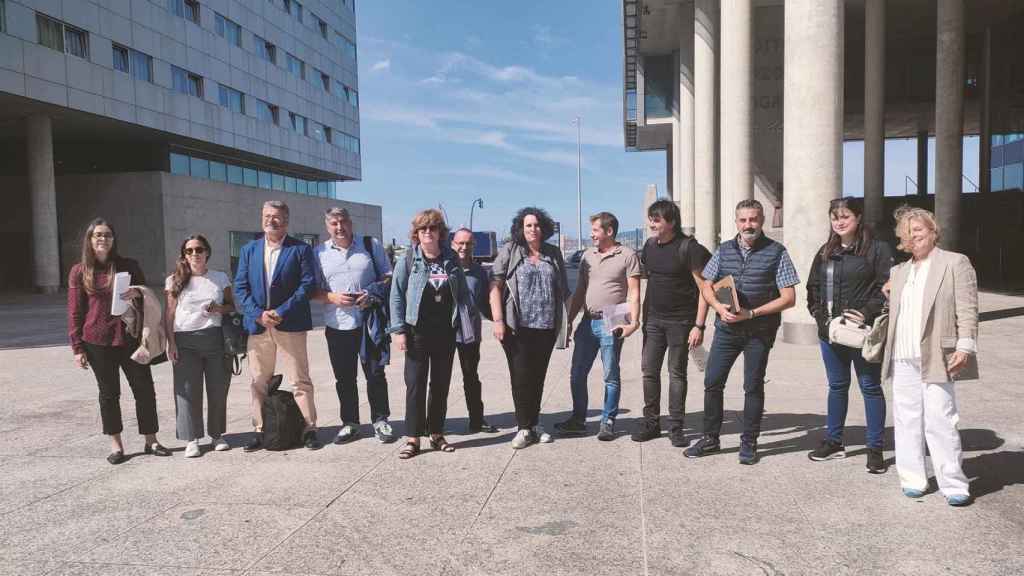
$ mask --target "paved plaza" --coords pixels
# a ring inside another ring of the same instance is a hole
[[[408,462],[396,458],[400,444],[382,445],[370,438],[311,451],[242,453],[249,436],[247,375],[235,377],[229,394],[229,440],[235,449],[186,460],[173,433],[174,412],[171,371],[166,363],[155,369],[163,443],[176,451],[171,459],[140,455],[143,440],[135,433],[134,404],[125,384],[122,399],[130,461],[115,468],[104,461],[110,445],[101,434],[93,375],[75,368],[52,303],[33,302],[34,315],[19,314],[11,301],[0,307],[0,431],[0,575],[197,575],[574,574],[1024,574],[1024,422],[1022,418],[1024,298],[983,294],[980,354],[983,381],[958,386],[965,467],[977,502],[965,509],[950,508],[937,492],[915,501],[901,495],[894,467],[881,477],[864,473],[863,409],[859,393],[853,391],[847,432],[849,459],[814,464],[805,457],[824,435],[825,385],[818,349],[777,343],[770,366],[760,464],[749,467],[736,463],[742,390],[737,368],[727,388],[723,453],[696,461],[687,459],[664,437],[644,444],[632,443],[627,433],[642,410],[638,335],[629,340],[624,354],[622,407],[617,440],[605,444],[594,439],[601,387],[599,362],[592,373],[590,435],[514,451],[509,447],[514,421],[505,360],[495,340],[485,341],[482,370],[487,419],[503,428],[499,434],[463,435],[466,413],[457,361],[447,423],[456,453],[426,451]],[[322,331],[311,333],[310,344],[322,439],[328,442],[338,430],[338,406]],[[569,351],[555,351],[542,404],[546,427],[567,416]],[[404,396],[401,358],[388,367],[393,423],[403,432]],[[687,422],[696,439],[702,418],[702,375],[691,367]],[[888,429],[886,456],[892,461],[892,428]],[[17,333],[40,335],[11,344]]]

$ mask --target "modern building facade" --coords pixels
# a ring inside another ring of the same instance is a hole
[[[784,240],[801,274],[806,275],[816,252],[828,235],[827,203],[843,193],[843,142],[864,141],[864,196],[867,221],[883,234],[891,233],[891,213],[898,204],[907,203],[933,208],[943,230],[941,245],[969,254],[978,270],[981,285],[1024,288],[1024,272],[1009,255],[1024,241],[1024,195],[1021,191],[1024,118],[1024,57],[1019,45],[1019,31],[1024,28],[1024,1],[986,0],[623,0],[624,74],[624,132],[626,149],[665,151],[668,195],[680,204],[684,227],[710,247],[734,235],[733,208],[741,199],[758,198],[766,208],[768,235]],[[885,140],[895,138],[918,139],[917,196],[887,199],[883,190]],[[783,337],[790,342],[816,343],[815,323],[806,311],[803,290],[798,290],[797,306],[783,314]],[[981,137],[978,194],[964,195],[963,139],[970,134]],[[935,183],[928,183],[928,140],[935,138]]]
[[[214,243],[213,266],[227,268],[241,243],[259,230],[259,206],[269,198],[283,199],[292,208],[291,231],[312,241],[323,234],[323,210],[333,204],[350,208],[358,232],[381,236],[381,207],[339,201],[341,182],[361,178],[355,0],[0,0],[0,169],[0,196],[9,208],[0,216],[3,239],[32,249],[0,267],[0,288],[58,289],[77,256],[85,223],[100,215],[117,226],[121,253],[139,259],[152,283],[172,268],[181,242],[188,234],[203,233]]]

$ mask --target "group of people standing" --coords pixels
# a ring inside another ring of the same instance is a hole
[[[223,439],[230,374],[223,361],[222,316],[237,309],[247,330],[254,434],[245,451],[262,449],[261,408],[274,372],[283,372],[305,421],[304,446],[321,448],[307,349],[307,332],[312,329],[311,300],[324,302],[325,335],[340,405],[341,426],[334,442],[345,443],[361,436],[356,369],[363,367],[374,437],[383,442],[394,442],[385,371],[393,346],[404,355],[406,394],[405,436],[397,456],[405,460],[421,453],[421,437],[442,454],[456,449],[445,437],[447,400],[455,355],[459,355],[469,417],[467,432],[498,431],[485,420],[479,373],[483,318],[488,318],[507,358],[517,428],[510,445],[516,449],[554,440],[540,423],[541,404],[551,352],[573,346],[570,376],[572,413],[553,427],[558,435],[585,434],[588,405],[587,376],[599,355],[603,366],[604,396],[597,439],[614,440],[621,388],[620,359],[624,338],[642,331],[643,412],[630,435],[637,443],[661,437],[661,371],[667,356],[669,380],[667,429],[670,442],[691,459],[719,452],[725,382],[739,355],[744,355],[742,430],[738,455],[740,464],[756,464],[764,405],[766,368],[784,310],[795,305],[799,276],[784,246],[763,234],[764,208],[755,200],[740,201],[735,210],[736,235],[712,253],[682,231],[678,205],[661,199],[647,209],[651,237],[639,252],[617,243],[618,219],[606,211],[590,217],[592,246],[583,252],[576,289],[571,292],[561,250],[547,242],[556,226],[544,209],[524,208],[512,219],[511,240],[502,246],[489,272],[473,260],[473,232],[462,227],[451,238],[442,213],[424,209],[412,219],[409,248],[393,264],[377,239],[355,235],[348,211],[334,207],[325,213],[326,242],[314,247],[287,235],[289,212],[283,201],[268,201],[261,211],[263,235],[242,247],[235,277],[207,268],[212,246],[201,234],[185,239],[175,271],[166,279],[166,353],[173,364],[178,438],[187,442],[185,456],[198,456],[203,435],[203,386],[207,397],[207,428],[214,451],[231,448]],[[924,446],[930,450],[939,487],[952,506],[969,503],[968,483],[962,471],[953,380],[976,375],[977,291],[974,270],[965,256],[935,248],[940,231],[930,211],[910,207],[896,212],[896,232],[910,260],[893,268],[893,251],[862,222],[862,200],[843,197],[827,207],[832,231],[813,262],[807,284],[808,310],[816,320],[828,387],[826,439],[808,457],[817,462],[845,456],[844,433],[852,364],[865,401],[868,472],[886,472],[882,453],[886,410],[882,381],[893,381],[896,465],[905,495],[919,498],[927,489]],[[69,331],[77,363],[94,371],[99,386],[103,431],[112,438],[111,464],[124,462],[117,370],[123,370],[136,398],[139,432],[146,437],[145,453],[171,455],[157,440],[156,404],[151,373],[130,322],[111,314],[114,274],[128,271],[132,287],[119,296],[140,309],[148,288],[137,263],[118,254],[114,229],[99,218],[86,229],[81,260],[69,275]],[[702,347],[709,309],[718,317],[705,368],[702,436],[690,443],[684,427],[688,356]],[[846,316],[869,325],[886,312],[889,318],[883,363],[869,362],[858,349],[830,341],[829,323]],[[715,288],[725,278],[734,289],[735,301]],[[640,279],[648,279],[642,306]]]

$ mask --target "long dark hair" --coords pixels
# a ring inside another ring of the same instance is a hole
[[[654,202],[648,207],[647,214],[648,218],[657,218],[671,223],[676,236],[682,238],[686,237],[681,226],[681,213],[676,203],[668,199],[663,198]]]
[[[863,220],[863,199],[856,197],[844,197],[830,201],[828,213],[830,225],[830,233],[828,241],[821,248],[819,256],[824,263],[830,256],[841,249],[841,237],[831,229],[831,218],[843,210],[847,210],[859,219],[854,241],[854,254],[861,256],[866,255],[874,236],[870,226]]]
[[[117,251],[117,235],[113,226],[103,218],[96,218],[87,225],[82,242],[81,261],[81,267],[83,286],[88,294],[96,293],[95,279],[95,272],[107,272],[107,285],[102,288],[112,286],[116,262],[120,258]],[[99,263],[91,242],[94,230],[99,226],[106,226],[112,234],[111,247],[102,269],[99,268]]]
[[[190,280],[192,275],[191,268],[185,256],[185,250],[188,243],[193,240],[199,241],[204,246],[206,257],[208,263],[212,252],[211,246],[208,240],[202,234],[197,234],[188,237],[182,243],[180,247],[179,256],[172,277],[171,287],[169,291],[173,297],[177,298],[187,285]]]
[[[512,240],[516,245],[523,246],[527,245],[524,233],[525,218],[530,215],[536,216],[541,229],[541,243],[546,241],[555,233],[555,223],[545,210],[537,207],[526,207],[519,210],[513,219],[510,231],[510,235]]]

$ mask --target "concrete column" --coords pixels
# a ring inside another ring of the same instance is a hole
[[[716,217],[717,187],[716,161],[717,157],[716,136],[716,93],[715,46],[717,30],[718,0],[696,0],[694,12],[694,150],[694,218],[696,237],[701,244],[710,249],[718,245],[718,221]]]
[[[60,267],[58,237],[57,204],[56,200],[51,118],[47,116],[38,115],[26,118],[25,123],[28,164],[28,182],[31,199],[32,219],[33,285],[38,291],[48,294],[56,293],[60,287]]]
[[[670,142],[666,148],[666,197],[675,200],[674,189],[674,166],[675,162],[674,153],[674,145]],[[673,124],[673,135],[675,132],[675,127]]]
[[[926,128],[917,133],[917,194],[925,197],[928,193],[928,146],[929,134]]]
[[[734,207],[738,201],[753,197],[753,110],[752,65],[753,11],[752,0],[722,0],[720,12],[721,19],[720,132],[720,157],[723,161],[720,177],[720,197],[721,239],[731,238],[735,233],[735,221]]]
[[[942,231],[940,242],[941,247],[952,250],[957,250],[960,215],[960,200],[962,185],[963,116],[965,61],[964,0],[938,0],[937,24],[936,101],[935,117],[936,135],[936,159],[935,208],[936,219]]]
[[[865,0],[866,17],[865,30],[864,159],[864,177],[865,221],[880,231],[883,224],[885,121],[885,57],[886,23],[885,16],[886,0]]]
[[[695,177],[694,170],[695,148],[695,135],[694,56],[694,8],[693,1],[681,4],[681,12],[678,67],[679,73],[678,89],[679,97],[679,139],[676,150],[678,161],[678,168],[676,172],[678,187],[675,193],[678,199],[681,216],[681,226],[685,234],[693,235],[695,228]]]
[[[784,121],[783,150],[785,244],[802,281],[805,282],[817,251],[828,236],[829,228],[826,216],[829,201],[841,195],[842,182],[844,26],[844,0],[788,0],[785,7]],[[817,344],[817,325],[806,309],[806,292],[802,285],[796,288],[796,306],[783,313],[783,340],[790,343]]]
[[[984,34],[982,50],[981,83],[980,118],[979,167],[979,192],[991,192],[991,158],[992,136],[991,111],[992,90],[991,61],[991,38],[992,34],[991,27],[987,27]]]
[[[645,191],[643,207],[641,218],[644,242],[650,237],[650,230],[647,225],[648,221],[647,212],[649,208],[658,198],[657,188],[656,184],[648,184]]]

